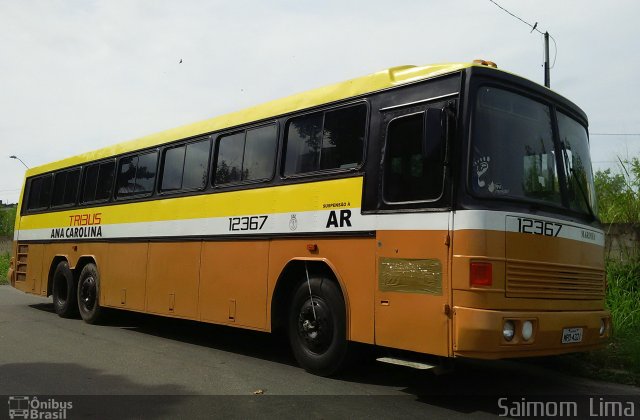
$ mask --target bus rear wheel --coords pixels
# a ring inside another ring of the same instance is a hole
[[[53,277],[53,296],[54,310],[60,317],[67,318],[71,318],[77,315],[78,306],[77,306],[75,282],[67,261],[61,261],[56,267]]]
[[[94,264],[90,263],[84,266],[79,277],[77,292],[77,298],[79,311],[81,316],[84,321],[90,324],[96,323],[101,319],[102,309],[99,300],[100,283],[98,269]]]
[[[315,277],[300,284],[293,297],[289,319],[289,338],[292,350],[299,365],[309,372],[321,376],[330,376],[339,372],[344,366],[347,358],[348,344],[346,337],[346,313],[344,300],[337,284],[329,279],[320,277]]]

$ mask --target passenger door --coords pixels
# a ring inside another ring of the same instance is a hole
[[[381,118],[384,141],[379,193],[380,197],[377,230],[377,272],[378,282],[375,297],[375,324],[376,344],[395,348],[440,355],[448,355],[449,319],[446,307],[449,302],[449,234],[450,224],[444,162],[446,154],[444,102],[383,112]]]

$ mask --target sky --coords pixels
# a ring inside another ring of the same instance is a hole
[[[135,0],[0,0],[0,199],[4,203],[17,202],[23,179],[25,166],[8,156],[16,155],[31,167],[254,105],[288,95],[400,65],[471,61],[480,58],[496,62],[499,67],[543,84],[543,40],[540,34],[486,0],[459,0],[455,2],[428,0],[359,1],[279,0],[267,1]],[[589,115],[593,169],[616,168],[617,157],[640,156],[640,29],[640,2],[633,0],[588,1],[582,0],[496,0],[499,4],[542,31],[549,31],[558,48],[551,42],[551,88],[579,105]],[[595,133],[632,135],[602,136]]]

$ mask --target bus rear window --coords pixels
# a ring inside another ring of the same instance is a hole
[[[28,201],[27,210],[41,210],[49,207],[51,195],[52,175],[47,175],[32,179],[30,185]]]

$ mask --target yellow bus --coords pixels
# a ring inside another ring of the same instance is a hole
[[[27,170],[19,205],[10,270],[11,285],[25,292],[53,298],[55,310],[62,317],[80,316],[89,323],[97,322],[107,307],[264,331],[286,331],[296,360],[308,371],[325,376],[339,371],[356,343],[370,344],[392,355],[390,361],[420,360],[423,355],[490,359],[557,354],[588,350],[603,344],[609,336],[610,316],[605,307],[604,236],[597,219],[586,115],[573,103],[550,90],[480,60],[469,63],[398,67]]]

